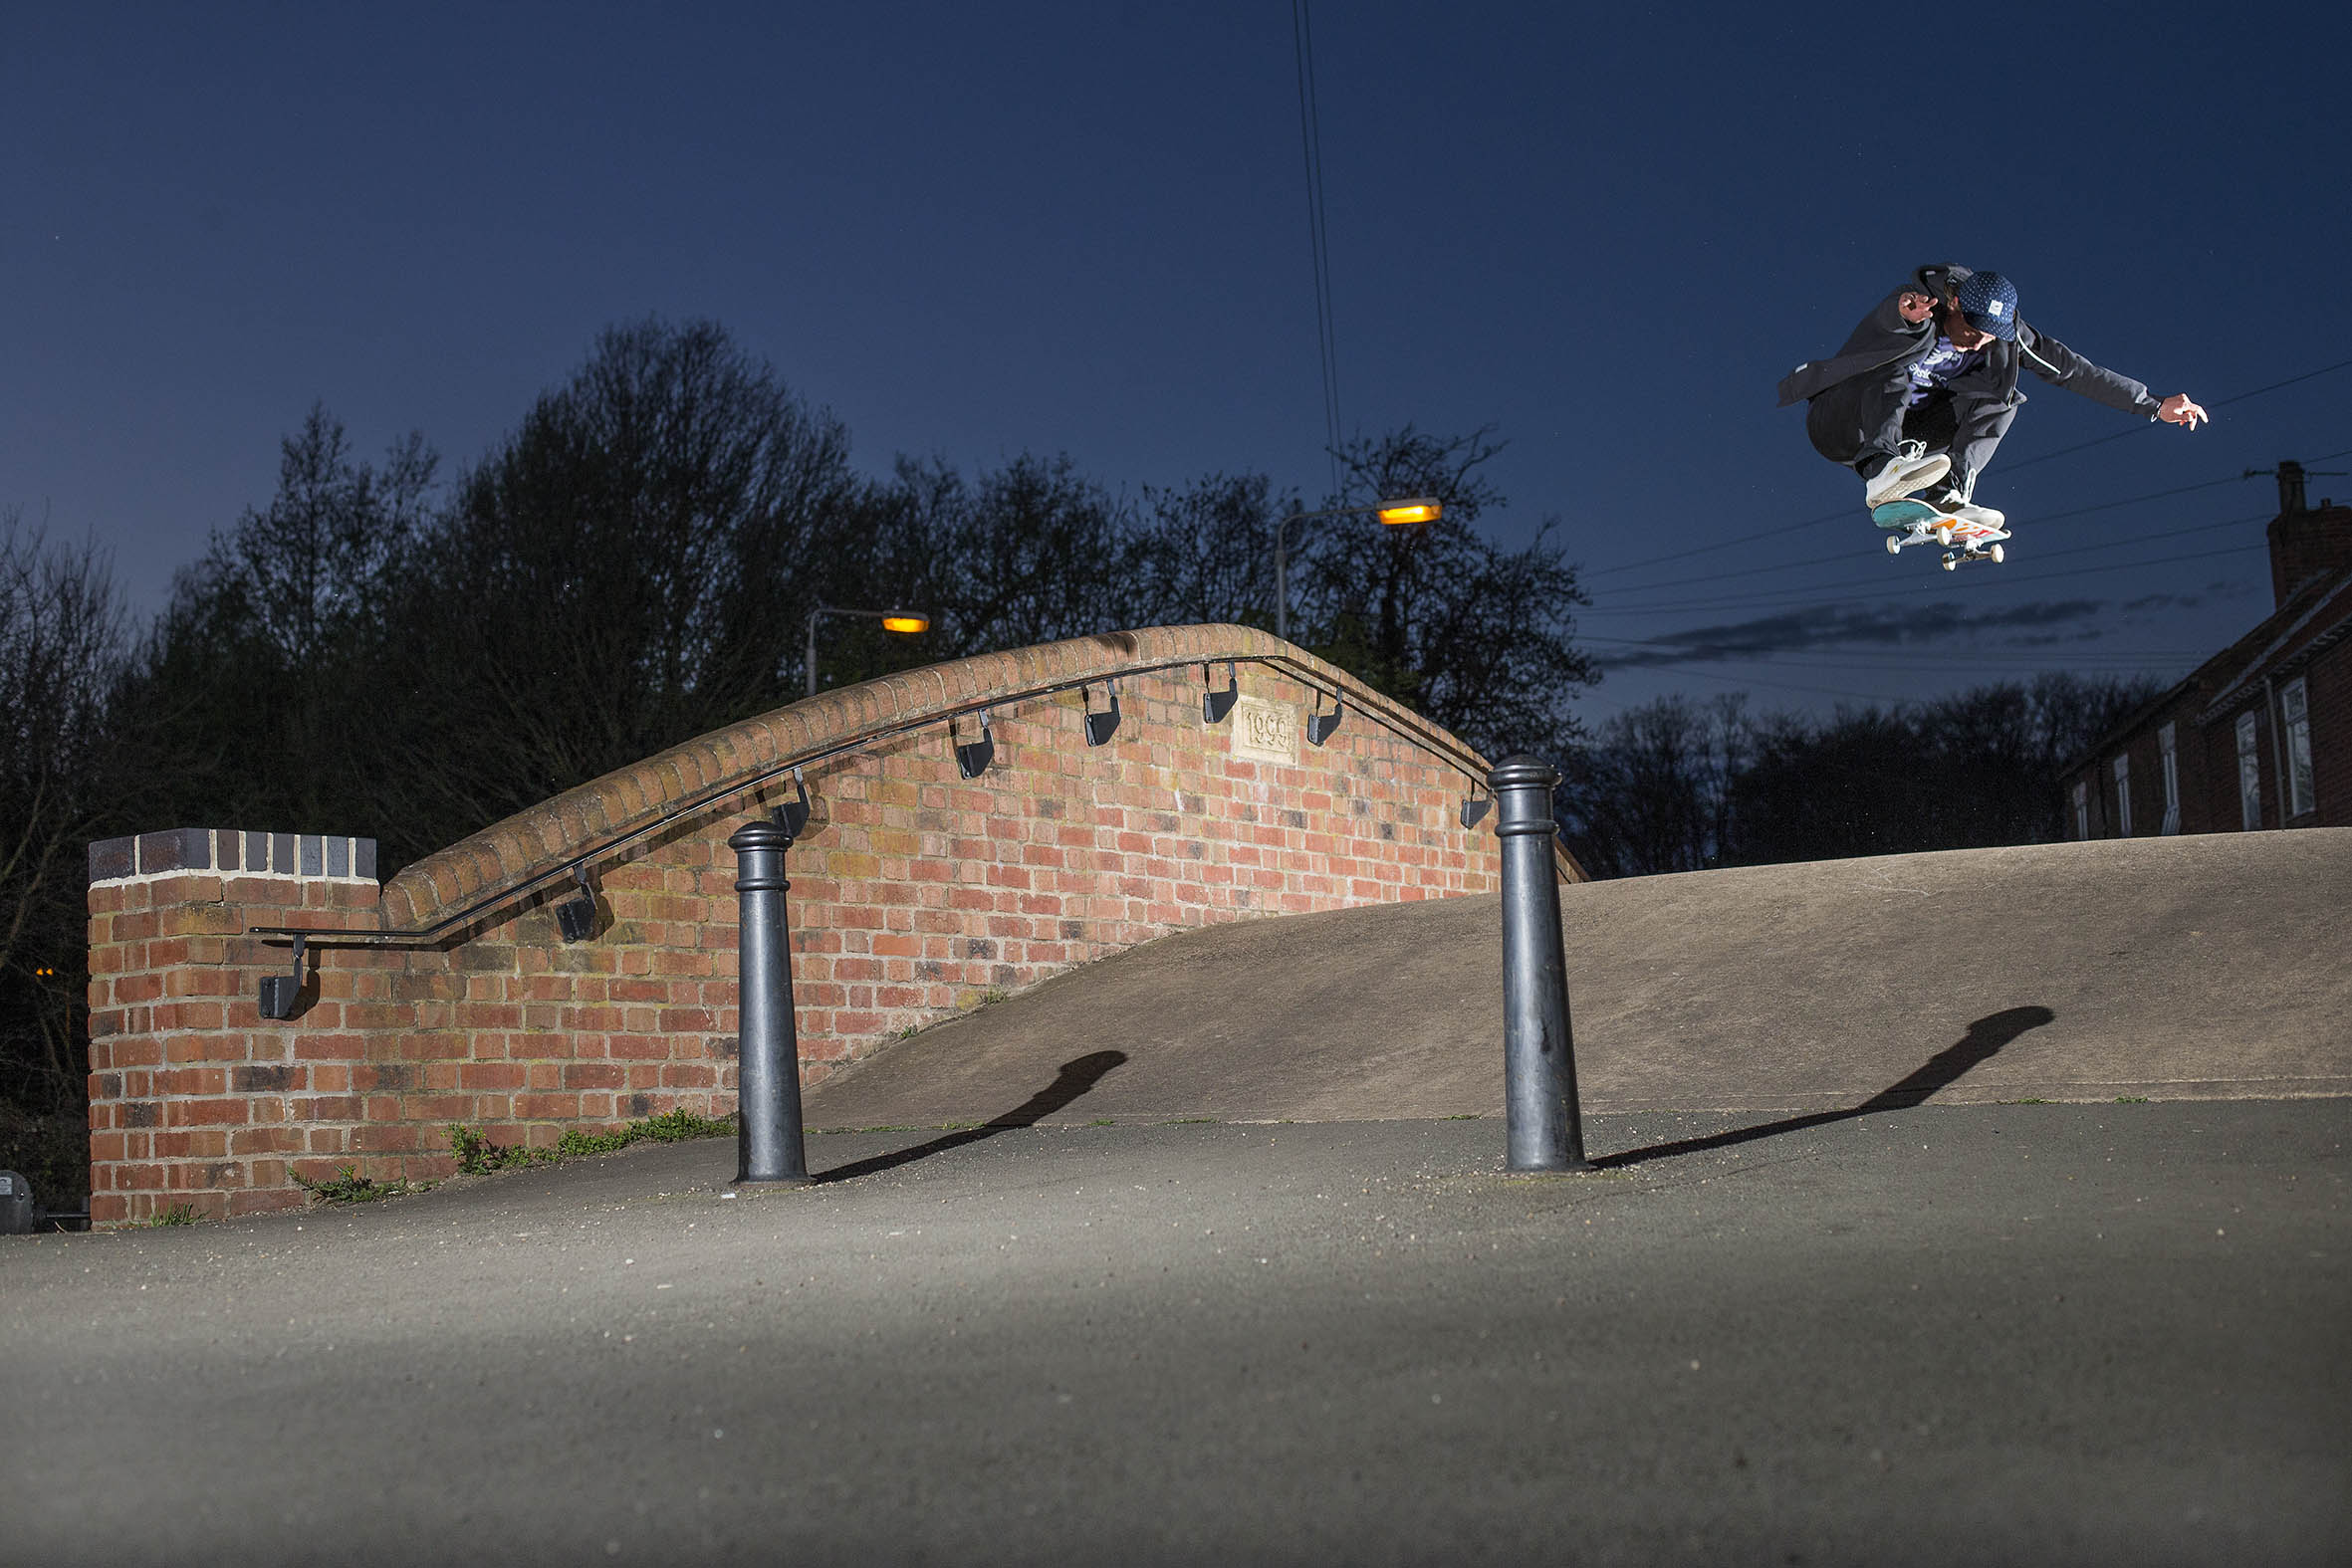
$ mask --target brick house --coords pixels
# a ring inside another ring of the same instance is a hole
[[[2277,467],[2281,511],[2267,527],[2274,594],[2274,612],[2181,682],[2133,713],[2063,771],[2061,779],[2069,836],[2078,839],[2352,824],[2352,509],[2323,498],[2316,510],[2306,504],[2304,470],[2291,461]]]

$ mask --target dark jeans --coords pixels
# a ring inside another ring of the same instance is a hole
[[[1920,441],[1929,453],[1948,452],[1952,456],[1956,477],[1981,475],[2015,415],[2015,407],[1984,400],[1956,398],[1947,388],[1933,391],[1917,406],[1906,408],[1904,401],[1911,389],[1908,377],[1899,365],[1888,372],[1859,376],[1837,384],[1809,400],[1806,433],[1817,451],[1830,460],[1851,467],[1878,456],[1893,457],[1903,441]]]

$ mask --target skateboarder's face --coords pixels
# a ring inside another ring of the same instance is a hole
[[[1993,335],[1973,327],[1954,301],[1948,300],[1937,311],[1940,330],[1956,348],[1966,351],[1973,350],[1993,340]]]

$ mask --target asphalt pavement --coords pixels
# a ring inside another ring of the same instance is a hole
[[[1884,1094],[1841,1112],[1596,1115],[1585,1124],[1591,1175],[1508,1177],[1500,1120],[1076,1125],[1081,1092],[1058,1125],[848,1132],[809,1140],[817,1186],[730,1197],[731,1142],[645,1148],[358,1207],[188,1228],[0,1239],[0,1553],[6,1564],[1163,1562],[2345,1563],[2352,1544],[2352,1099],[1910,1106]]]

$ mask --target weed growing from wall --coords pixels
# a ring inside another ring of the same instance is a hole
[[[551,1150],[498,1145],[480,1130],[457,1123],[446,1128],[452,1150],[463,1173],[480,1175],[550,1163],[567,1157],[609,1154],[641,1141],[672,1143],[705,1138],[734,1136],[737,1130],[733,1120],[706,1118],[682,1108],[635,1121],[605,1134],[590,1134],[575,1129],[567,1130]]]
[[[332,1178],[314,1183],[297,1175],[291,1179],[320,1203],[332,1205],[362,1203],[427,1191],[431,1184],[412,1184],[402,1179],[382,1184],[357,1173],[354,1167],[346,1165]]]

